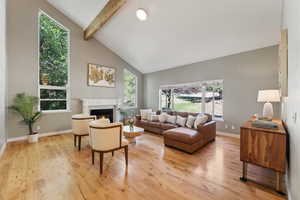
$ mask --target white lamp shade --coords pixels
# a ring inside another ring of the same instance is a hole
[[[259,90],[258,95],[257,101],[260,102],[280,102],[280,94],[279,90]]]

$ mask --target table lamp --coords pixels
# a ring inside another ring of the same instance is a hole
[[[263,109],[263,117],[269,119],[269,120],[273,118],[273,107],[271,102],[280,102],[280,94],[279,90],[259,90],[258,95],[257,101],[260,102],[265,102]]]

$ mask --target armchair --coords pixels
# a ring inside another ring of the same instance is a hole
[[[95,152],[101,153],[100,154],[100,174],[102,174],[103,170],[103,159],[104,153],[112,152],[112,156],[114,152],[114,151],[125,148],[125,154],[126,168],[128,165],[128,146],[129,142],[125,139],[123,137],[123,128],[122,123],[112,123],[108,124],[100,123],[96,121],[93,121],[89,123],[90,129],[90,137],[92,157],[92,164],[94,164],[94,156]]]
[[[81,138],[89,135],[89,122],[96,120],[96,116],[91,116],[82,114],[72,115],[72,132],[74,136],[74,145],[76,148],[77,139],[78,137],[78,149],[80,152],[81,148]]]

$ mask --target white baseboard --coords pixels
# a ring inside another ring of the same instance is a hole
[[[218,130],[216,134],[222,136],[226,136],[236,138],[240,139],[238,138],[240,138],[240,134],[228,133],[219,131]]]
[[[0,151],[0,158],[2,156],[6,148],[6,141],[1,148]]]
[[[63,134],[70,133],[73,131],[71,130],[66,130],[62,131],[58,131],[54,132],[42,133],[39,134],[39,137],[44,137],[58,135]],[[28,139],[28,136],[21,136],[19,137],[9,138],[8,137],[7,142],[12,142],[26,140]]]

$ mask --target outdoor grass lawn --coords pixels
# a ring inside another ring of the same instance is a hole
[[[186,102],[184,103],[179,103],[175,104],[174,108],[175,108],[176,111],[185,112],[200,112],[201,110],[201,104],[199,103],[200,104],[196,103]]]

